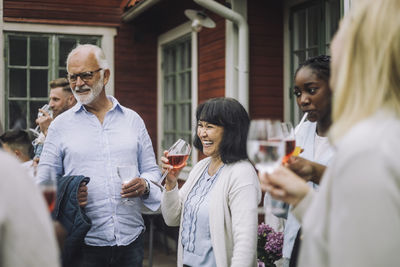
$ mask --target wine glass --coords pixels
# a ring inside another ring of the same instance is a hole
[[[169,149],[168,151],[167,158],[169,162],[169,164],[173,166],[173,168],[181,168],[185,163],[189,157],[191,151],[191,147],[186,141],[182,139],[178,139]],[[167,169],[162,176],[159,182],[160,183],[162,182],[168,173]]]
[[[285,155],[282,161],[284,163],[286,163],[289,159],[290,157],[293,153],[295,149],[296,145],[294,129],[291,123],[289,122],[283,122],[281,123],[282,129],[282,133],[284,138],[285,144]]]
[[[283,137],[281,122],[276,120],[263,119],[251,120],[247,141],[247,150],[249,158],[254,164],[260,173],[271,173],[280,165],[285,154],[285,148],[284,135]],[[272,213],[278,216],[281,216],[287,213],[288,205],[284,202],[275,200],[270,195],[266,204],[270,205]]]
[[[136,165],[135,165],[131,164],[133,165],[126,165],[116,166],[118,178],[119,176],[120,180],[121,178],[122,184],[126,184],[130,182],[133,178],[135,178],[137,173],[137,169]],[[122,203],[129,203],[129,198],[126,198],[122,200]]]
[[[46,104],[41,107],[41,110],[45,111],[51,116],[49,117],[53,117],[53,113],[51,109],[50,105]],[[34,128],[36,129],[29,129],[37,136],[39,136],[40,132],[39,129],[40,131],[40,126],[38,125]],[[37,118],[38,118],[44,115],[41,111],[38,111],[38,113]]]
[[[49,211],[51,212],[54,210],[55,206],[56,199],[57,183],[56,173],[54,169],[50,168],[51,169],[48,169],[49,174],[48,179],[45,180],[41,182],[39,186],[42,193],[46,201]]]

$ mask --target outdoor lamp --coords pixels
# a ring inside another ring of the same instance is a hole
[[[191,20],[192,22],[191,26],[193,31],[199,32],[202,28],[203,27],[210,28],[214,28],[216,25],[214,21],[210,18],[202,11],[188,9],[184,11],[185,16]]]

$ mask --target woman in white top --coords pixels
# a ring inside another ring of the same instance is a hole
[[[197,134],[194,141],[194,146],[203,152],[207,157],[196,164],[191,171],[187,180],[180,190],[178,189],[177,178],[181,169],[172,169],[166,157],[162,157],[164,171],[169,170],[165,185],[166,190],[163,194],[161,205],[162,214],[168,226],[180,226],[178,245],[178,266],[198,266],[239,267],[256,266],[256,253],[258,216],[257,209],[261,196],[258,178],[254,168],[247,158],[246,142],[249,125],[249,118],[247,113],[239,102],[230,98],[216,98],[199,105],[196,113],[197,125]]]
[[[400,33],[400,0],[365,0],[356,2],[353,8],[342,22],[339,31],[332,42],[332,72],[331,87],[334,93],[333,100],[333,124],[330,130],[330,136],[337,149],[334,158],[325,172],[320,185],[320,190],[317,195],[296,175],[284,167],[280,168],[270,176],[265,175],[260,178],[274,197],[285,201],[296,207],[291,211],[302,222],[303,236],[298,266],[342,266],[346,267],[363,266],[398,266],[400,261],[398,250],[400,246],[400,167],[398,159],[400,148]]]
[[[328,139],[327,135],[331,122],[331,98],[332,94],[329,87],[330,67],[330,57],[325,55],[321,55],[308,59],[299,66],[295,74],[295,80],[294,93],[299,107],[303,112],[307,112],[307,120],[302,124],[297,126],[296,137],[296,146],[303,148],[300,157],[291,157],[287,165],[291,169],[298,173],[303,175],[309,181],[309,185],[316,189],[319,182],[313,173],[316,165],[320,164],[322,168],[327,165],[333,156],[334,152]],[[300,228],[300,225],[293,215],[289,212],[284,231],[284,239],[283,252],[284,262],[283,266],[291,266],[289,264],[296,236]],[[308,167],[307,175],[304,174]],[[296,261],[295,256],[291,261]]]

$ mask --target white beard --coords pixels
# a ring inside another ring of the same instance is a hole
[[[80,102],[81,104],[86,105],[92,103],[99,95],[103,89],[103,75],[101,75],[100,79],[92,86],[94,87],[90,87],[86,85],[82,86],[81,89],[90,89],[89,93],[85,95],[81,95],[75,92],[80,88],[76,87],[71,91],[73,91],[73,95],[75,96],[76,100]]]

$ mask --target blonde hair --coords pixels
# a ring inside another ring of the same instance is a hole
[[[400,117],[400,0],[387,0],[381,1],[371,0],[357,1],[357,6],[344,19],[339,32],[342,42],[341,50],[335,52],[340,54],[336,65],[332,70],[332,83],[334,87],[333,106],[333,124],[329,134],[335,142],[339,139],[358,122],[370,116],[381,109],[387,109]]]

